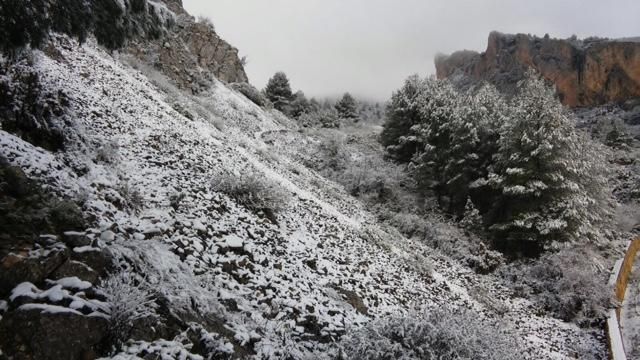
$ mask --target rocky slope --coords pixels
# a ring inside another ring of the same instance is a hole
[[[242,62],[238,55],[238,50],[217,35],[212,24],[207,21],[199,21],[184,11],[180,0],[162,0],[173,13],[175,24],[166,36],[154,41],[135,42],[129,45],[127,50],[135,55],[143,61],[151,64],[172,80],[182,89],[188,89],[195,93],[206,88],[208,83],[212,81],[212,77],[227,83],[241,82],[246,83],[248,79]]]
[[[631,39],[614,40],[588,39],[584,40],[540,38],[522,34],[510,35],[493,32],[489,35],[487,50],[482,53],[467,51],[456,52],[448,56],[438,56],[435,61],[438,78],[458,77],[464,75],[476,80],[485,80],[493,83],[502,90],[512,91],[528,67],[533,68],[555,84],[563,103],[571,107],[584,106],[593,106],[613,102],[623,102],[630,99],[640,97],[640,43]]]
[[[3,272],[20,281],[1,302],[0,345],[5,353],[18,358],[74,358],[109,353],[102,346],[108,336],[107,323],[113,305],[98,287],[102,280],[95,277],[121,268],[138,274],[153,287],[153,317],[133,322],[120,357],[160,353],[183,358],[218,356],[263,358],[335,358],[339,336],[377,317],[403,313],[414,307],[459,307],[477,310],[481,319],[500,319],[505,327],[513,330],[525,345],[524,359],[554,358],[567,359],[586,346],[602,352],[603,333],[587,333],[570,324],[537,315],[535,308],[527,301],[510,296],[510,292],[490,277],[477,276],[418,242],[407,240],[391,229],[380,228],[374,218],[356,201],[335,185],[288,158],[270,155],[269,147],[260,139],[265,131],[299,136],[294,127],[277,113],[266,112],[218,81],[202,96],[181,95],[182,110],[194,114],[194,121],[174,110],[167,100],[180,94],[177,89],[159,88],[138,72],[89,43],[78,48],[65,38],[57,38],[54,43],[60,54],[55,60],[37,51],[33,66],[47,87],[65,89],[72,121],[65,126],[66,151],[51,152],[37,147],[5,131],[0,131],[0,152],[12,166],[16,166],[59,196],[78,200],[89,223],[82,230],[40,237],[33,245],[14,249],[2,260]],[[238,180],[254,172],[289,193],[289,202],[275,217],[251,210],[214,186],[221,178],[230,176]],[[19,274],[22,264],[41,263],[42,271],[28,278]],[[62,272],[60,264],[78,268]],[[482,287],[482,296],[471,290]]]
[[[393,229],[379,224],[375,216],[341,187],[317,174],[283,151],[287,144],[311,142],[293,123],[277,111],[262,109],[217,78],[232,81],[202,61],[196,71],[206,80],[192,89],[195,76],[189,74],[198,52],[184,42],[190,35],[185,29],[200,26],[185,17],[180,31],[180,16],[186,16],[175,1],[166,3],[178,19],[178,29],[163,41],[131,45],[138,61],[129,55],[109,53],[91,39],[81,46],[65,36],[53,35],[44,51],[34,51],[27,60],[12,65],[2,57],[2,85],[13,71],[38,79],[38,86],[23,91],[49,93],[42,112],[55,110],[44,126],[28,127],[28,134],[55,132],[62,135],[60,146],[40,147],[50,142],[5,128],[0,131],[0,215],[12,214],[11,221],[0,221],[0,340],[0,359],[91,359],[99,357],[120,359],[324,359],[338,358],[341,338],[375,319],[404,314],[416,308],[428,311],[442,307],[473,310],[478,322],[497,323],[522,344],[522,359],[571,359],[588,352],[596,358],[605,358],[604,332],[585,329],[546,316],[529,301],[519,298],[492,276],[480,276],[420,242],[406,238]],[[256,208],[232,190],[234,184],[247,183],[247,177],[259,182],[278,204],[277,210]],[[166,51],[178,57],[158,62],[154,54]],[[244,72],[237,69],[229,72],[237,81]]]

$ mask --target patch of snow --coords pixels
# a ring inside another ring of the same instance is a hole
[[[238,236],[234,235],[229,235],[225,237],[225,243],[227,247],[232,248],[242,248],[244,243],[243,239]]]
[[[44,313],[55,314],[69,313],[71,314],[78,315],[82,316],[83,314],[76,310],[66,307],[47,304],[43,304],[31,303],[29,304],[25,304],[20,306],[17,310],[20,311],[39,310]]]
[[[67,277],[58,280],[52,281],[55,283],[65,288],[69,288],[79,290],[84,290],[88,289],[92,287],[92,285],[90,282],[81,280],[77,277]]]

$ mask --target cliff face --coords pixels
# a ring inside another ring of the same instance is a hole
[[[611,102],[621,102],[640,96],[640,43],[632,40],[588,40],[582,41],[532,37],[524,34],[510,35],[492,32],[489,37],[487,49],[484,53],[468,51],[457,52],[449,56],[438,56],[435,61],[438,78],[446,78],[464,75],[474,80],[485,80],[494,84],[502,91],[513,91],[517,83],[523,76],[527,68],[531,67],[537,70],[541,75],[555,84],[562,102],[571,107],[598,105]]]
[[[206,87],[206,82],[213,76],[226,83],[249,82],[237,49],[221,38],[215,31],[213,25],[207,22],[198,22],[185,11],[180,0],[163,0],[168,9],[175,13],[175,25],[167,35],[161,39],[140,44],[134,44],[128,48],[134,55],[147,62],[151,63],[177,84],[181,88],[197,92]]]

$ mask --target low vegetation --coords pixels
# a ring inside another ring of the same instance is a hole
[[[520,347],[513,334],[509,334],[507,329],[498,325],[479,321],[477,314],[463,310],[454,311],[448,310],[421,310],[412,312],[404,316],[396,316],[375,320],[362,329],[344,337],[340,344],[343,359],[384,360],[406,359],[437,360],[475,359],[499,360],[521,359]]]
[[[263,211],[268,215],[276,213],[286,208],[290,200],[290,194],[278,184],[267,178],[262,174],[254,170],[249,170],[248,172],[237,176],[229,173],[225,173],[213,180],[212,185],[214,190],[225,194],[232,198],[241,205],[253,211]]]

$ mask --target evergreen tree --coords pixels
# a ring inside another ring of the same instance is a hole
[[[624,124],[617,124],[613,119],[611,122],[611,130],[606,134],[605,141],[605,145],[618,149],[622,149],[627,148],[632,143],[633,139],[632,137],[628,135],[624,128]]]
[[[0,3],[0,45],[4,53],[10,54],[14,54],[15,50],[30,45],[35,48],[39,47],[46,38],[51,25],[51,21],[48,15],[50,5],[48,1],[44,0],[18,1],[4,0]]]
[[[446,81],[440,81],[430,78],[423,82],[417,100],[418,104],[418,111],[420,122],[410,128],[409,135],[400,137],[400,144],[407,143],[415,143],[423,145],[413,159],[416,166],[415,172],[419,190],[426,194],[432,192],[437,196],[439,205],[445,209],[449,209],[451,205],[447,190],[450,179],[446,170],[453,148],[453,132],[453,126],[458,120],[458,94],[450,83]]]
[[[335,106],[341,119],[358,119],[357,102],[349,93],[345,93],[342,98]]]
[[[312,97],[309,101],[310,111],[313,112],[318,112],[322,107],[322,106],[318,100],[314,97]]]
[[[293,99],[289,105],[286,110],[287,115],[291,117],[296,118],[300,117],[300,115],[311,112],[312,107],[310,103],[302,91],[297,91],[293,97]]]
[[[481,178],[486,177],[488,169],[492,163],[493,157],[497,150],[498,131],[508,111],[508,105],[493,86],[486,85],[476,91],[470,91],[457,102],[456,113],[451,119],[450,130],[450,144],[447,156],[447,163],[443,170],[444,190],[448,199],[448,212],[459,217],[463,215],[465,204],[468,197],[474,198],[484,209],[487,205],[482,202],[487,195],[479,192],[472,193],[471,184]]]
[[[503,251],[535,257],[546,247],[555,242],[576,241],[593,235],[598,224],[607,218],[609,206],[606,202],[606,179],[603,175],[604,163],[585,136],[578,134],[573,123],[555,97],[553,90],[545,85],[543,81],[530,73],[528,78],[519,85],[520,93],[513,101],[513,113],[500,130],[500,137],[494,165],[486,178],[477,182],[477,186],[487,186],[496,191],[497,195],[485,217],[485,223],[491,224],[489,230],[493,233],[496,246]]]
[[[269,80],[265,89],[265,93],[267,97],[273,104],[275,109],[285,112],[287,108],[293,99],[293,95],[288,78],[284,72],[278,72]]]
[[[386,119],[380,137],[380,142],[385,147],[389,157],[399,162],[408,163],[420,148],[424,146],[415,138],[410,138],[411,128],[421,121],[418,98],[423,86],[423,82],[418,75],[413,75],[407,79],[401,89],[393,93],[391,100],[386,109]]]
[[[91,28],[93,19],[91,4],[89,1],[81,0],[57,0],[56,5],[51,8],[51,18],[52,30],[60,33],[64,33],[76,38],[81,44],[86,40],[87,34]]]

